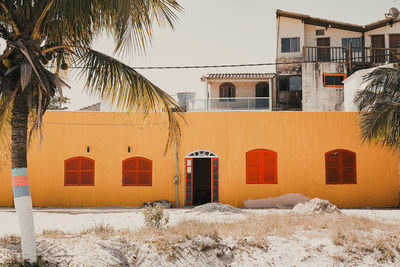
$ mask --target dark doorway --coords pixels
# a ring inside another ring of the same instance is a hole
[[[400,34],[392,34],[390,35],[389,36],[389,47],[394,50],[390,50],[389,55],[390,53],[390,62],[393,63],[397,62],[399,61],[400,49]]]
[[[317,57],[318,61],[330,61],[330,38],[317,38],[317,46],[320,47],[325,47],[323,48],[318,48],[317,53]]]
[[[385,62],[385,50],[382,48],[385,48],[385,36],[383,35],[373,35],[372,37],[371,35],[371,40],[373,52],[373,62],[376,63],[381,63]]]
[[[269,102],[269,100],[265,98],[268,97],[269,97],[269,86],[267,82],[261,82],[256,85],[256,97],[258,98],[260,97],[264,99],[256,99],[255,107],[258,108],[268,108]]]
[[[194,158],[193,161],[193,206],[211,203],[211,158]]]

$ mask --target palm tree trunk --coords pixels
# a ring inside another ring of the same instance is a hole
[[[27,100],[26,96],[23,92],[19,91],[14,98],[11,123],[12,129],[12,143],[11,147],[12,153],[12,181],[15,207],[18,217],[21,234],[22,258],[32,263],[37,262],[36,253],[36,246],[34,232],[34,225],[32,209],[32,200],[30,194],[27,172],[27,127],[29,111],[28,112]]]

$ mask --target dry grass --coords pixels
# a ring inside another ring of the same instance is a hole
[[[63,232],[59,230],[43,230],[42,234],[41,236],[45,238],[49,238],[58,239],[65,237],[66,234]]]
[[[271,215],[250,215],[245,219],[232,222],[204,222],[197,220],[184,220],[175,225],[164,228],[144,228],[136,231],[124,230],[118,230],[109,225],[101,224],[82,230],[79,235],[95,234],[105,238],[110,238],[116,235],[131,239],[140,240],[148,240],[152,238],[158,238],[162,237],[179,242],[199,236],[207,236],[215,239],[230,237],[239,240],[249,237],[258,238],[272,236],[289,237],[300,232],[305,232],[309,237],[318,236],[330,236],[334,244],[338,246],[342,246],[349,242],[356,243],[361,241],[372,240],[379,242],[382,238],[391,243],[397,243],[400,239],[400,229],[388,224],[381,223],[367,218],[343,215],[322,215],[289,213],[279,215],[275,214]],[[68,234],[57,230],[45,230],[41,237],[50,237],[59,238]],[[0,245],[5,242],[3,239],[12,239],[13,236],[0,238]]]
[[[94,235],[104,240],[113,239],[135,248],[137,243],[147,244],[166,256],[172,262],[182,256],[182,247],[206,255],[214,253],[218,257],[224,257],[224,251],[228,251],[225,240],[232,237],[235,241],[235,249],[246,247],[251,247],[260,251],[268,251],[269,247],[274,245],[269,237],[274,236],[290,239],[295,239],[300,235],[310,239],[317,237],[330,238],[332,242],[342,252],[331,256],[338,265],[356,265],[362,263],[365,258],[369,258],[374,262],[384,264],[397,264],[400,260],[400,228],[391,224],[387,224],[361,217],[334,214],[324,215],[288,213],[284,214],[257,215],[252,213],[245,219],[232,222],[202,222],[198,220],[184,220],[175,225],[164,228],[144,228],[137,231],[123,230],[118,230],[108,225],[101,224],[86,229],[78,234],[71,235],[59,231],[49,230],[43,231],[41,238],[63,239],[72,236],[84,239],[86,235]],[[0,248],[14,246],[20,242],[19,238],[12,236],[0,237]],[[312,248],[314,253],[326,253],[323,247]],[[305,263],[311,257],[309,253],[304,259]]]
[[[0,248],[6,248],[12,246],[14,246],[20,244],[20,237],[18,237],[14,235],[8,235],[0,237]]]

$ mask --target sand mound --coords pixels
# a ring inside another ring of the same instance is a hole
[[[193,210],[193,212],[207,213],[218,212],[240,213],[244,212],[241,209],[228,205],[217,203],[209,203],[199,206],[195,207]]]
[[[303,213],[317,213],[317,214],[334,213],[341,214],[341,212],[336,206],[332,204],[327,200],[323,200],[318,198],[314,198],[307,202],[298,204],[292,209],[294,212]]]
[[[265,199],[251,199],[244,201],[244,204],[245,208],[292,208],[297,204],[306,202],[310,200],[310,198],[298,193],[287,193],[289,194],[282,195],[274,198],[270,197]]]

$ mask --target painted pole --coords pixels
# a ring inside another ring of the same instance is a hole
[[[36,249],[36,245],[34,233],[34,223],[32,209],[32,198],[31,200],[29,185],[27,172],[27,168],[12,168],[12,182],[14,198],[14,202],[17,215],[20,227],[21,235],[21,239],[22,259],[27,261],[34,264],[37,260]]]
[[[175,153],[174,157],[175,161],[175,172],[174,181],[176,188],[176,208],[179,208],[179,184],[178,167],[178,159],[177,142],[175,138]]]

